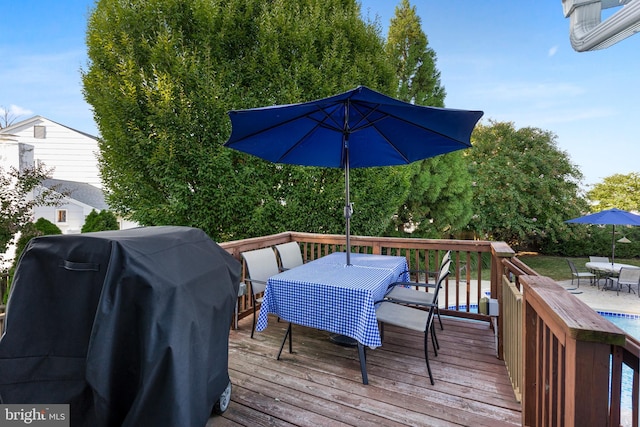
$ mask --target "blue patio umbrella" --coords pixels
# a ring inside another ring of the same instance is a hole
[[[573,219],[564,222],[568,223],[594,224],[599,225],[613,225],[612,240],[612,264],[614,263],[615,257],[615,225],[621,225],[640,226],[640,215],[634,214],[630,212],[615,208],[605,210]]]
[[[350,219],[353,212],[349,194],[349,169],[354,168],[401,165],[470,147],[470,135],[483,112],[420,106],[407,103],[387,96],[363,86],[326,98],[309,102],[230,111],[229,115],[232,123],[232,134],[224,146],[248,153],[275,163],[311,166],[342,168],[345,174],[345,205],[347,264],[350,264]]]

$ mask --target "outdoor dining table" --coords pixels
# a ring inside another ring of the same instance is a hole
[[[605,277],[606,282],[604,286],[603,285],[603,290],[609,289],[613,286],[613,282],[612,277],[618,277],[622,268],[629,269],[636,269],[640,267],[632,265],[620,263],[600,262],[586,262],[585,267],[590,271],[599,273],[600,277]]]
[[[585,265],[586,269],[590,271],[594,271],[605,274],[611,276],[617,276],[622,268],[640,268],[640,267],[632,265],[620,263],[600,262],[587,262]]]
[[[399,279],[404,281],[408,280],[406,271],[408,267],[405,257],[364,254],[351,254],[351,264],[347,266],[345,252],[336,252],[273,276],[268,279],[256,327],[257,332],[266,329],[269,312],[288,322],[323,330],[353,338],[357,343],[364,385],[368,383],[365,365],[364,346],[375,348],[382,345],[375,310],[375,302],[383,299],[389,285]]]

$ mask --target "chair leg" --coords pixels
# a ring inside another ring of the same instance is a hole
[[[436,334],[435,329],[432,324],[431,328],[430,334],[431,332],[432,341],[434,348],[434,353],[436,357],[438,356],[438,352],[437,351],[440,347],[439,348],[439,343]]]
[[[287,330],[284,337],[277,356],[277,360],[279,360],[285,343],[287,339],[288,336],[289,340],[289,353],[292,353],[292,324],[290,323],[289,322]]]
[[[253,320],[252,325],[251,336],[249,336],[253,339],[254,338],[254,334],[256,323],[256,312],[255,301],[253,304]]]
[[[439,307],[435,309],[438,311],[436,311],[437,315],[441,330],[445,329],[443,327],[443,326],[440,315]]]
[[[358,348],[358,352],[360,363],[363,384],[366,385],[368,384],[368,377],[366,369],[366,347],[362,344],[359,341],[357,345]]]
[[[429,332],[425,330],[424,339],[424,346],[425,358],[426,364],[430,379],[431,385],[435,385],[429,362],[428,353],[428,340]]]

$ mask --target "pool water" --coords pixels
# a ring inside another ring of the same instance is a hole
[[[608,320],[615,324],[622,329],[627,333],[640,341],[640,315],[631,315],[616,313],[603,312],[599,312],[600,315],[604,317]]]
[[[599,312],[599,314],[622,329],[628,334],[637,339],[640,340],[640,315],[629,315],[617,313]],[[632,406],[631,401],[633,382],[632,384],[633,373],[632,369],[623,364],[622,377],[622,389],[621,404],[623,419],[624,421],[625,415],[630,418],[630,413]],[[625,421],[622,425],[628,425]]]

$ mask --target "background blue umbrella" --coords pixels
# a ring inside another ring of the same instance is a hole
[[[418,106],[400,101],[365,87],[361,86],[344,93],[311,102],[231,111],[232,133],[225,146],[248,153],[275,163],[342,168],[345,173],[345,204],[347,264],[350,264],[350,218],[352,214],[349,191],[349,168],[401,165],[470,147],[470,135],[483,112]]]
[[[615,257],[615,225],[623,225],[640,226],[640,216],[627,211],[614,208],[595,213],[565,221],[565,222],[570,223],[595,224],[598,225],[613,225],[612,238],[612,255],[611,262],[614,263]]]

